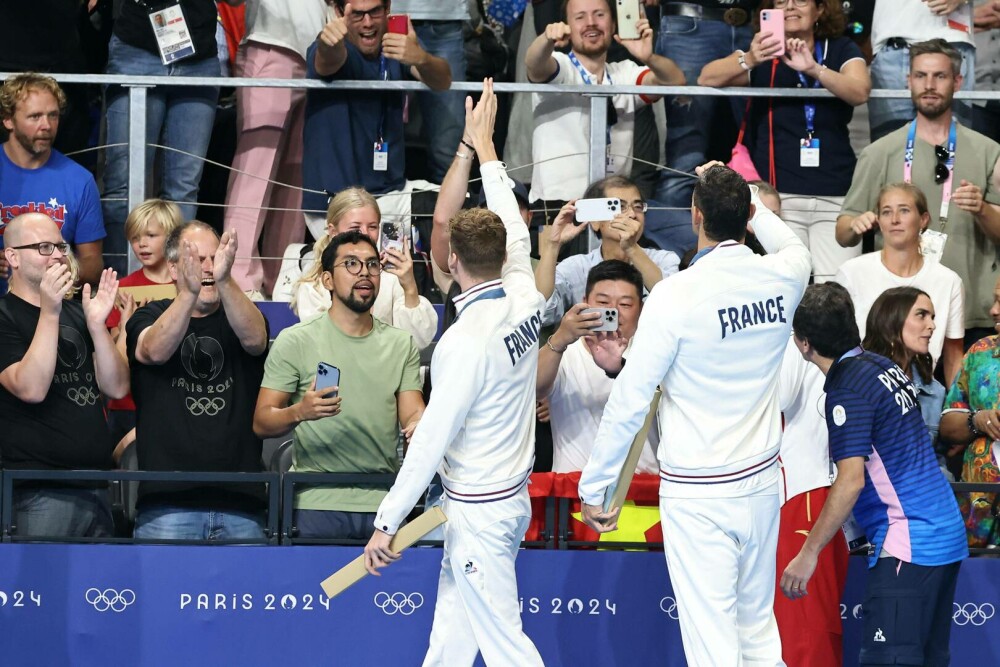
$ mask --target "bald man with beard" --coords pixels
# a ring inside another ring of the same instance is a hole
[[[128,369],[104,324],[114,304],[118,283],[114,270],[104,270],[96,290],[85,284],[82,302],[66,300],[74,284],[67,256],[69,249],[54,221],[44,214],[17,215],[6,227],[4,256],[11,269],[10,291],[0,302],[0,408],[5,428],[0,444],[5,469],[88,470],[111,468],[113,444],[103,410],[102,395],[115,399],[124,397],[129,391]],[[16,535],[38,537],[99,537],[112,535],[113,528],[107,487],[99,488],[40,483],[15,488],[13,498]]]

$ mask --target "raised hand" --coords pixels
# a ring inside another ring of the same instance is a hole
[[[624,251],[629,249],[636,245],[638,240],[641,235],[641,226],[638,220],[624,214],[619,214],[610,222],[610,228],[618,232],[620,248]]]
[[[109,268],[105,268],[102,273],[96,292],[92,295],[91,284],[84,284],[82,292],[82,304],[85,317],[89,327],[103,328],[107,319],[115,305],[119,283],[116,272]]]
[[[569,200],[560,210],[551,225],[546,226],[543,230],[543,241],[561,246],[575,238],[586,228],[585,224],[575,225],[575,200]]]
[[[404,249],[401,251],[391,248],[384,248],[382,253],[383,271],[395,275],[399,278],[400,285],[405,291],[410,288],[416,289],[416,284],[413,272],[413,264],[410,252],[410,246],[409,239],[404,239]]]
[[[612,332],[596,332],[584,338],[584,342],[591,354],[596,365],[607,373],[615,373],[620,372],[623,366],[623,355],[629,341],[621,335],[620,331]]]
[[[497,100],[493,88],[493,78],[485,78],[483,82],[483,92],[478,103],[473,106],[471,97],[466,97],[466,114],[465,131],[471,139],[474,148],[481,158],[484,151],[492,147],[494,128],[497,110]]]
[[[344,40],[348,33],[348,21],[350,21],[353,11],[352,5],[349,3],[344,6],[343,15],[334,4],[335,17],[326,24],[318,37],[320,48],[334,48],[340,45]]]
[[[563,317],[557,330],[549,339],[550,344],[559,349],[564,349],[582,337],[594,334],[593,329],[601,325],[603,316],[598,312],[591,312],[587,313],[582,312],[590,306],[586,303],[579,303],[572,306]]]
[[[197,296],[201,291],[203,274],[202,263],[199,257],[197,247],[193,244],[186,240],[181,240],[180,255],[177,266],[177,287],[179,292],[184,291]]]
[[[547,25],[544,33],[547,40],[557,48],[563,48],[569,44],[570,38],[570,27],[565,22],[557,22]]]
[[[58,314],[61,310],[62,302],[73,286],[71,270],[67,264],[60,263],[49,266],[46,270],[40,284],[40,307],[43,312]]]
[[[811,50],[804,40],[796,38],[788,38],[786,46],[786,53],[781,57],[783,62],[792,69],[798,72],[808,73],[818,66]]]
[[[382,38],[382,51],[386,57],[398,61],[407,66],[420,66],[426,61],[428,54],[420,45],[411,21],[407,18],[408,31],[406,35],[386,32]]]
[[[653,53],[653,31],[647,18],[646,20],[644,10],[642,10],[643,17],[635,24],[640,37],[633,39],[622,40],[619,35],[615,34],[614,39],[620,44],[635,58],[641,63],[645,64],[649,60]]]
[[[749,49],[746,53],[745,59],[748,66],[752,68],[777,56],[781,49],[782,45],[781,41],[775,37],[772,32],[759,32],[754,35]]]
[[[851,229],[857,236],[861,236],[871,230],[879,227],[877,215],[871,211],[867,211],[862,213],[851,221]]]
[[[213,277],[217,285],[228,280],[230,276],[238,247],[238,242],[237,235],[231,231],[226,231],[223,234],[213,260]]]
[[[115,308],[120,312],[120,321],[119,328],[123,330],[125,325],[137,309],[141,306],[137,304],[131,293],[119,291],[116,300]]]

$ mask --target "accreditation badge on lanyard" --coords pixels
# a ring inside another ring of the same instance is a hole
[[[941,204],[939,210],[940,231],[925,229],[921,235],[921,254],[928,260],[940,262],[947,239],[945,231],[950,208],[957,143],[957,123],[953,116],[951,123],[946,150],[948,159],[942,165],[947,171],[947,177],[942,186]],[[912,170],[916,133],[916,120],[910,123],[904,157],[904,180],[907,184],[912,182]],[[935,150],[942,150],[939,145]]]
[[[617,121],[617,113],[614,107],[613,101],[611,97],[608,98],[608,112],[606,126],[606,141],[605,162],[606,174],[610,175],[616,173],[618,169],[616,158],[611,153],[611,128]],[[597,81],[595,76],[584,68],[575,54],[571,51],[568,55],[568,58],[581,75],[585,85],[600,85]],[[607,85],[614,85],[610,74],[606,67],[604,77],[607,81]]]
[[[382,99],[377,141],[374,143],[373,152],[373,171],[380,172],[384,172],[388,171],[389,144],[385,141],[383,137],[385,117],[387,113],[387,104],[386,97],[387,93],[382,93]],[[383,81],[388,81],[389,77],[387,63],[384,55],[380,55],[379,79]]]
[[[816,103],[812,100],[807,99],[804,105],[805,120],[807,136],[800,141],[800,168],[818,168],[820,164],[820,140],[814,137],[815,127]],[[825,39],[822,49],[818,41],[815,45],[815,60],[820,67],[823,63],[827,43]],[[803,87],[809,87],[806,78],[802,72],[798,72],[798,77]],[[813,83],[812,88],[822,88],[818,78]]]
[[[155,11],[151,11],[149,16],[163,65],[167,65],[191,56],[196,52],[180,3]],[[144,2],[140,3],[148,9]]]

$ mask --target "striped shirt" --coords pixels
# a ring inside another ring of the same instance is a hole
[[[834,461],[855,457],[865,457],[865,485],[854,508],[854,515],[875,548],[868,565],[873,568],[882,550],[903,561],[924,566],[937,566],[959,561],[968,555],[964,525],[953,493],[937,464],[928,432],[922,418],[915,388],[902,370],[887,358],[857,348],[842,357],[831,367],[826,380],[826,416],[829,433],[831,456]]]

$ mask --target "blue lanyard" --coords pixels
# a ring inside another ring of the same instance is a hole
[[[816,112],[816,102],[808,101],[804,104],[805,120],[808,138],[812,139],[815,129],[814,123]],[[820,43],[816,41],[815,48],[815,58],[817,65],[822,66],[824,58],[824,53],[827,43],[825,39],[821,49]],[[798,77],[803,87],[809,87],[806,77],[802,72],[797,72]],[[818,78],[813,81],[812,88],[822,88],[821,84]]]
[[[957,144],[957,122],[953,115],[949,131],[947,148],[948,158],[945,164],[949,174],[943,185],[941,204],[939,211],[939,220],[943,223],[947,220],[952,192],[953,178]],[[904,180],[907,184],[912,182],[912,169],[916,132],[916,119],[910,123],[904,155]]]
[[[571,51],[568,55],[569,59],[581,75],[584,81],[585,85],[599,85],[596,79],[597,78],[584,68],[574,53]],[[605,66],[605,78],[607,81],[607,85],[613,85],[612,77]]]
[[[388,105],[386,97],[387,93],[383,93],[382,98],[381,110],[378,129],[378,133],[377,138],[380,146],[383,142],[384,121],[387,113],[387,107]],[[379,65],[379,81],[389,81],[389,74],[386,59],[384,55],[380,54]]]

